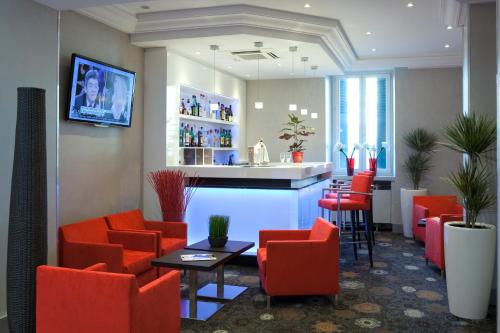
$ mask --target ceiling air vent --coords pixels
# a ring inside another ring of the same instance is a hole
[[[274,59],[278,59],[279,58],[275,53],[271,52],[267,52],[267,54],[270,58]]]
[[[231,51],[231,54],[243,60],[271,59],[275,59],[279,58],[275,53],[271,52],[263,52],[260,50],[241,50],[239,51]]]

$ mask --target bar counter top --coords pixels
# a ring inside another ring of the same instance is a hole
[[[306,162],[301,164],[271,163],[266,166],[255,166],[237,165],[233,166],[213,165],[191,165],[169,166],[166,167],[167,170],[180,170],[186,173],[188,177],[212,178],[269,179],[300,180],[320,175],[327,173],[331,173],[332,169],[332,163],[328,162]]]

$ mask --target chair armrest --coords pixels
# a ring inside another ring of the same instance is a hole
[[[157,253],[158,247],[158,239],[155,233],[141,231],[137,232],[137,231],[108,230],[108,236],[111,243],[118,244],[122,244],[125,249],[137,251],[152,252]]]
[[[171,238],[176,238],[187,239],[187,224],[183,222],[174,222],[152,221],[144,221],[147,230],[151,230],[162,231],[162,237]]]
[[[259,248],[265,248],[268,241],[275,240],[304,240],[308,239],[311,230],[259,230]]]
[[[131,313],[137,316],[138,321],[145,324],[148,332],[180,332],[180,291],[179,287],[180,281],[180,273],[177,271],[171,271],[157,279],[144,286],[139,289],[138,301]],[[145,327],[142,328],[146,331]]]
[[[419,220],[429,217],[429,211],[426,207],[416,204],[414,204],[413,209],[413,218],[412,225],[415,229],[416,228]]]
[[[88,271],[92,271],[105,272],[107,271],[107,265],[104,263],[97,263],[97,264],[90,266],[84,269],[84,270]]]
[[[63,249],[62,254],[63,258],[62,262],[62,266],[72,268],[76,268],[81,269],[86,268],[97,263],[106,263],[109,272],[123,273],[123,246],[119,244],[82,243],[78,242],[66,242],[63,243]]]
[[[337,191],[337,194],[341,194],[338,196],[339,198],[344,194],[356,194],[369,196],[373,196],[373,193],[369,192],[363,192],[351,191],[347,191],[343,190],[341,191]]]

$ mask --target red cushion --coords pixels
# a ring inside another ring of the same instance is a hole
[[[161,242],[162,254],[165,255],[179,249],[183,249],[186,245],[186,239],[172,238],[162,238]]]
[[[361,175],[357,175],[353,177],[353,178],[351,186],[351,191],[356,192],[358,192],[369,193],[371,189],[372,178],[371,176]],[[370,198],[369,196],[360,194],[351,194],[350,199],[358,201],[362,201],[368,203]]]
[[[336,199],[337,197],[337,193],[328,193],[327,195],[326,193],[326,198],[332,199]],[[342,194],[341,198],[346,199],[350,198],[350,194]]]
[[[146,229],[144,222],[144,218],[140,210],[136,209],[137,210],[133,210],[116,214],[105,216],[111,229],[118,230],[128,229],[137,230],[142,230]]]
[[[259,269],[264,276],[266,275],[267,255],[267,248],[258,248],[257,253],[257,260],[259,268]]]
[[[329,239],[332,233],[333,229],[332,230],[332,225],[324,220],[317,218],[311,230],[309,237],[310,240],[318,240],[325,241]]]
[[[60,233],[64,241],[74,242],[93,243],[109,243],[107,232],[109,230],[103,217],[88,220],[67,225],[60,227]]]
[[[357,201],[349,199],[341,199],[340,202],[340,209],[343,210],[369,210],[369,203]],[[331,210],[337,210],[337,199],[320,199],[318,203],[318,205],[322,208],[328,209]]]
[[[137,275],[142,273],[146,271],[151,268],[151,262],[155,257],[155,253],[138,251],[127,250],[123,249],[123,258],[125,269],[125,273],[128,273]]]

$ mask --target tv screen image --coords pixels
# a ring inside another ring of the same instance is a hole
[[[71,76],[71,88],[69,100],[69,109],[67,115],[67,119],[76,121],[87,122],[104,125],[112,125],[117,126],[130,127],[132,114],[135,83],[135,72],[130,71],[94,60],[74,53],[72,57]]]

